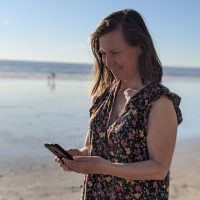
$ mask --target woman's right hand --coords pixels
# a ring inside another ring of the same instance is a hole
[[[82,152],[78,149],[69,149],[65,151],[67,151],[67,153],[69,153],[72,157],[77,156],[83,156]],[[65,165],[64,164],[63,160],[61,158],[55,157],[55,162],[59,163],[60,167],[64,169],[63,170],[67,171],[71,171],[72,170]]]

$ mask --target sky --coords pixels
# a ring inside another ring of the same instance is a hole
[[[0,59],[9,60],[19,60],[42,61],[59,62],[82,63],[93,63],[93,57],[90,49],[89,36],[95,29],[100,20],[115,11],[127,8],[131,8],[137,10],[143,17],[153,39],[157,52],[162,63],[165,66],[200,67],[200,11],[200,0],[100,0],[8,0],[0,0]]]

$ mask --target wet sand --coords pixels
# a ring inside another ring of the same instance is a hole
[[[0,190],[0,200],[41,200],[45,199],[52,200],[66,200],[71,199],[76,200],[80,199],[83,181],[83,175],[70,172],[63,172],[53,160],[53,157],[35,156],[37,157],[25,156],[20,159],[13,159],[9,160],[1,157],[0,170],[0,181],[1,185]],[[176,150],[175,152],[171,169],[170,199],[173,200],[196,200],[200,198],[200,175],[199,171],[200,167],[200,158],[199,153],[200,151],[199,140],[189,139],[190,140],[183,139],[177,142]]]
[[[200,199],[200,149],[199,142],[200,144],[200,139],[198,138],[196,139],[186,139],[178,141],[177,140],[177,144],[171,168],[170,199],[177,200],[196,200]]]

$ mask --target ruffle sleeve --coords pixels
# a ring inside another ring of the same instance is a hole
[[[155,94],[154,95],[153,101],[155,101],[161,97],[159,96],[165,95],[172,101],[176,112],[178,124],[180,124],[181,123],[183,119],[182,117],[182,113],[180,109],[180,107],[181,97],[175,93],[170,91],[169,89],[161,84],[159,84],[157,88],[157,90]]]

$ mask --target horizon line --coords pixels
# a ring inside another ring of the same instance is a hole
[[[4,59],[0,58],[0,61],[11,62],[26,62],[31,63],[29,62],[36,63],[50,63],[54,64],[52,63],[57,64],[78,64],[89,65],[93,65],[92,61],[91,63],[89,62],[80,62],[64,61],[56,61],[40,60],[29,60],[23,59],[25,60],[19,59]],[[176,65],[162,65],[163,68],[185,68],[196,69],[200,68],[200,66],[192,66]]]

